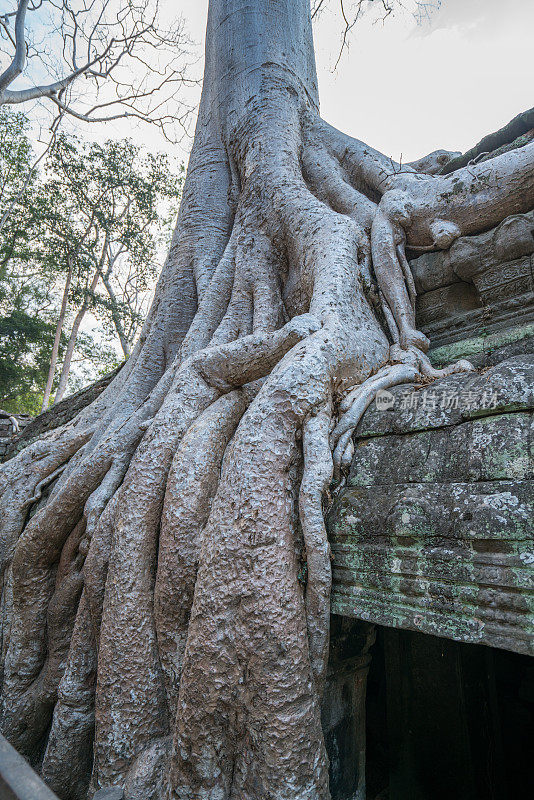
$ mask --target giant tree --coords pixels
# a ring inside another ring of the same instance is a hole
[[[32,760],[61,798],[81,798],[99,786],[124,785],[126,798],[328,798],[328,772],[319,709],[328,650],[330,558],[321,502],[334,474],[351,458],[351,431],[378,388],[435,374],[425,353],[429,342],[414,326],[414,287],[404,248],[446,248],[457,236],[482,230],[534,203],[534,148],[532,144],[445,176],[435,175],[443,153],[403,167],[362,142],[331,127],[320,118],[308,0],[210,0],[204,83],[196,132],[175,233],[148,318],[131,357],[105,392],[70,424],[26,448],[3,468],[4,627],[3,730],[12,743]],[[297,580],[307,564],[307,583]]]

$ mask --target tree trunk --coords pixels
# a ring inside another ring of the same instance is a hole
[[[118,310],[117,298],[110,280],[109,273],[106,273],[101,276],[112,305],[111,310],[112,319],[123,353],[125,359],[128,359],[131,354],[131,348],[119,315]]]
[[[68,300],[68,296],[72,275],[72,266],[69,261],[69,269],[65,283],[60,311],[57,324],[53,346],[51,354],[49,370],[42,403],[42,411],[45,411],[48,407],[55,371],[61,338],[66,312]]]
[[[429,343],[415,328],[413,280],[404,254],[404,247],[447,247],[454,237],[534,203],[533,146],[440,178],[420,174],[328,126],[319,116],[308,0],[210,0],[205,75],[196,134],[175,233],[149,315],[131,357],[110,386],[77,419],[46,440],[31,445],[3,468],[4,635],[3,732],[42,772],[44,778],[63,800],[81,800],[100,786],[123,785],[126,800],[328,798],[328,766],[318,713],[329,645],[330,552],[323,520],[322,496],[351,460],[353,429],[378,390],[400,382],[437,376],[424,352]],[[437,155],[417,163],[435,173]],[[307,566],[307,584],[298,580]]]
[[[89,306],[88,296],[83,302],[74,319],[66,348],[59,380],[58,385],[54,399],[54,404],[58,403],[63,397],[65,393],[70,372],[71,364],[75,348],[80,327]],[[88,292],[90,294],[94,293],[101,274],[98,268],[93,276]]]

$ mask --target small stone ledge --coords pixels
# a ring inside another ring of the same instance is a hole
[[[497,226],[479,235],[459,237],[448,250],[428,253],[410,261],[417,289],[420,294],[461,281],[471,281],[488,270],[497,268],[502,264],[518,261],[534,254],[534,210],[525,214],[512,215],[506,218]]]
[[[14,749],[4,737],[0,735],[0,800],[58,800],[57,796],[49,789],[20,754]]]
[[[408,384],[395,387],[391,390],[391,407],[377,410],[376,404],[372,404],[365,414],[359,426],[356,439],[405,433],[454,426],[468,419],[518,411],[527,411],[534,408],[534,355],[522,355],[508,359],[481,373],[458,373],[436,381],[429,385]]]
[[[12,414],[0,409],[0,463],[10,450],[12,443],[24,430],[31,421],[31,416],[24,414]]]
[[[527,353],[534,348],[534,322],[528,324],[515,326],[503,331],[489,333],[483,329],[480,335],[435,348],[429,354],[433,365],[443,366],[460,359],[468,359],[477,367],[493,366],[512,356]]]
[[[508,123],[497,131],[487,135],[476,145],[465,153],[449,161],[442,170],[442,174],[447,174],[468,165],[470,161],[476,159],[477,161],[484,160],[484,157],[492,157],[514,147],[520,147],[532,140],[532,136],[527,135],[534,129],[534,107],[517,115]]]
[[[76,415],[97,398],[111,382],[123,365],[121,365],[113,371],[97,381],[74,394],[69,396],[36,417],[32,419],[28,417],[19,434],[12,436],[7,440],[3,449],[0,445],[0,462],[11,457],[44,434],[61,426],[73,419]]]

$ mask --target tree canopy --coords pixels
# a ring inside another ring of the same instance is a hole
[[[60,133],[45,160],[34,170],[28,120],[22,113],[3,108],[0,112],[0,154],[3,180],[0,211],[5,217],[0,236],[0,308],[3,340],[2,359],[4,374],[0,404],[11,410],[36,411],[48,378],[60,389],[57,399],[64,395],[73,359],[76,363],[71,390],[116,365],[118,353],[113,342],[118,342],[123,358],[127,358],[144,316],[155,278],[157,259],[169,235],[169,228],[181,190],[182,174],[167,155],[147,153],[128,140],[91,143]],[[82,324],[86,314],[92,314],[94,332]],[[53,365],[49,363],[56,333],[57,344]],[[65,300],[65,311],[58,327],[62,295]],[[62,367],[56,376],[56,361]]]

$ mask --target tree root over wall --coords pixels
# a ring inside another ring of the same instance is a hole
[[[415,290],[404,248],[447,248],[456,237],[486,228],[534,204],[534,144],[446,176],[435,175],[443,156],[423,160],[429,174],[401,165],[325,124],[307,95],[280,82],[276,74],[260,101],[214,141],[201,118],[175,236],[145,328],[131,358],[101,395],[73,421],[32,444],[1,468],[3,732],[63,800],[82,800],[100,786],[124,785],[127,800],[174,798],[328,798],[328,767],[319,714],[329,646],[331,559],[323,517],[323,501],[334,477],[339,480],[353,455],[352,433],[377,391],[407,381],[438,377],[425,354],[429,343],[415,327]],[[448,370],[471,369],[465,361]],[[307,582],[298,579],[307,565]]]

